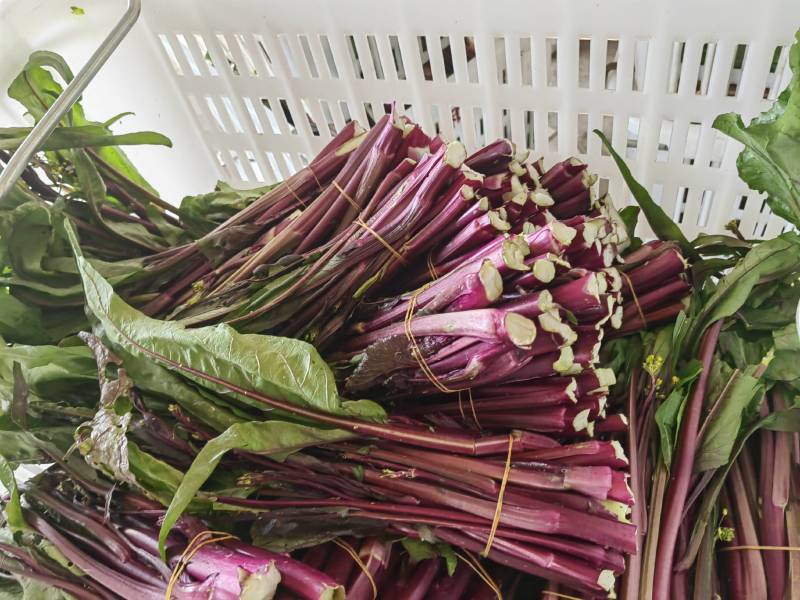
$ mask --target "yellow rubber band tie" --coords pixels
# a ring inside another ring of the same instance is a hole
[[[335,538],[332,541],[350,555],[356,564],[363,572],[368,579],[372,588],[373,594],[373,600],[377,600],[378,594],[378,589],[375,580],[365,564],[356,551],[350,544],[341,539]]]
[[[199,533],[192,538],[186,547],[176,563],[171,574],[165,593],[165,600],[171,600],[173,589],[178,582],[183,572],[188,564],[194,556],[203,546],[228,540],[238,540],[239,538],[226,532],[220,531],[207,530]],[[204,540],[200,541],[203,536],[211,536]]]
[[[480,423],[476,412],[473,398],[472,389],[468,388],[467,390],[471,409],[473,418],[476,426],[480,431],[482,428]]]
[[[625,272],[619,271],[620,275],[624,278],[631,292],[633,300],[643,324],[644,327],[647,327],[647,320],[644,314],[635,291],[631,281],[629,277]]]
[[[317,184],[318,188],[320,191],[324,191],[324,189],[316,175],[310,165],[306,167],[312,175],[314,179]]]
[[[449,388],[440,381],[425,360],[413,334],[411,324],[416,303],[417,297],[425,288],[420,288],[411,295],[405,316],[404,323],[404,328],[406,336],[412,347],[412,355],[417,362],[420,368],[434,386],[443,393],[454,393],[458,391]]]
[[[289,190],[290,192],[293,196],[304,209],[308,207],[306,204],[294,190],[289,183],[287,179],[284,182],[286,186]]]
[[[358,225],[374,237],[378,241],[394,256],[401,262],[405,264],[407,260],[381,236],[358,216],[354,221]],[[363,209],[351,198],[349,196],[335,180],[331,183],[353,207],[360,211]]]
[[[471,568],[478,576],[496,595],[499,600],[503,600],[502,593],[498,585],[491,577],[478,561],[467,552],[466,556],[461,554],[460,552],[456,552],[456,556]]]
[[[498,495],[495,513],[485,548],[480,555],[487,557],[492,547],[501,516],[503,504],[503,499],[510,472],[513,444],[514,438],[512,434],[509,434],[509,439],[507,456],[503,475]]]
[[[800,552],[800,547],[786,546],[776,546],[744,545],[738,546],[729,546],[720,548],[720,551],[728,551],[751,550],[781,551],[792,552]]]

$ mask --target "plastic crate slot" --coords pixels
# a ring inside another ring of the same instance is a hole
[[[335,79],[339,79],[339,70],[337,66],[329,39],[327,35],[320,35],[319,39],[331,78]]]
[[[444,35],[439,38],[444,68],[445,80],[452,83],[456,81],[455,69],[453,60],[452,45],[449,36]]]
[[[453,134],[455,138],[459,141],[463,141],[463,124],[461,114],[461,109],[458,105],[454,105],[450,107],[451,119],[453,130]]]
[[[210,96],[205,96],[206,104],[215,124],[220,132],[227,133],[227,129],[219,111],[218,110],[216,105],[213,100]]]
[[[298,38],[303,55],[311,78],[318,79],[320,75],[313,55],[308,37],[302,33]]]
[[[509,109],[505,108],[501,110],[501,119],[502,129],[503,133],[502,136],[507,139],[512,139],[512,129]]]
[[[354,75],[356,79],[365,79],[364,71],[361,64],[354,36],[352,35],[346,35],[345,37],[349,55],[350,57]]]
[[[303,167],[307,167],[310,164],[308,156],[304,153],[298,153],[298,158],[300,162],[300,163]]]
[[[702,48],[700,62],[698,69],[697,80],[695,91],[696,95],[707,95],[713,71],[716,64],[716,56],[717,42],[705,42]]]
[[[550,152],[558,152],[558,113],[556,112],[547,112],[548,134],[548,148]]]
[[[676,203],[673,212],[672,219],[678,224],[682,224],[685,215],[688,196],[688,188],[682,186],[678,188],[676,196]]]
[[[340,100],[338,103],[344,122],[345,123],[352,121],[352,117],[350,109],[348,103],[344,100]]]
[[[176,34],[176,38],[193,75],[198,76],[202,75],[193,56],[186,37],[182,34]]]
[[[772,101],[776,99],[783,86],[781,80],[788,56],[788,48],[778,44],[773,52],[769,70],[766,75],[763,94],[763,98]]]
[[[656,153],[656,162],[661,163],[666,163],[669,159],[669,154],[672,142],[672,134],[674,127],[674,121],[667,119],[662,119],[660,127]]]
[[[486,144],[484,119],[483,110],[481,106],[475,106],[473,109],[473,116],[475,140],[476,146],[482,146]]]
[[[258,77],[259,74],[255,62],[249,49],[247,41],[244,35],[240,33],[234,34],[234,36],[245,64],[247,74],[252,77]]]
[[[327,125],[329,134],[332,137],[336,135],[337,129],[329,104],[326,100],[320,99],[319,102],[321,109],[323,117]]]
[[[225,108],[231,123],[233,124],[233,128],[236,133],[244,133],[244,129],[237,113],[229,97],[225,96],[221,96],[222,103]]]
[[[295,165],[290,153],[286,152],[282,152],[282,156],[288,170],[288,175],[292,175],[297,172]]]
[[[260,51],[264,66],[268,77],[275,77],[275,72],[274,67],[270,53],[268,50],[267,45],[264,39],[261,35],[255,35],[254,37],[256,44]]]
[[[170,65],[171,65],[176,75],[183,77],[184,73],[178,60],[174,50],[167,37],[165,34],[158,34],[159,40]]]
[[[474,38],[473,36],[464,36],[464,47],[468,79],[469,83],[478,84],[479,80],[478,68],[476,56],[476,48]]]
[[[590,73],[591,39],[589,38],[580,38],[578,41],[578,54],[577,77],[577,83],[579,88],[588,89],[590,84]]]
[[[683,65],[686,43],[685,41],[675,41],[673,43],[670,60],[670,65],[668,71],[668,75],[666,92],[669,94],[677,94],[679,88]]]
[[[219,150],[214,149],[213,152],[218,164],[222,170],[227,171],[227,162],[225,161],[223,153]]]
[[[313,115],[309,101],[305,98],[300,98],[300,102],[307,120],[309,128],[313,136],[318,137],[322,134]]]
[[[277,119],[273,110],[270,100],[265,97],[260,98],[260,102],[265,112],[266,117],[271,129],[273,134],[277,135],[281,135],[282,133],[278,124]]]
[[[613,91],[617,90],[617,70],[619,46],[619,39],[607,39],[606,46],[605,69],[605,77],[604,86],[606,90]]]
[[[614,115],[604,114],[601,119],[601,130],[608,140],[613,140],[614,120]],[[601,149],[601,156],[608,156],[610,155],[604,144]]]
[[[588,150],[588,113],[577,113],[577,120],[576,142],[577,154],[587,154]]]
[[[283,54],[291,77],[296,79],[300,77],[298,66],[286,35],[284,34],[278,34],[277,36],[278,42]]]
[[[546,64],[547,73],[546,77],[547,87],[558,87],[558,38],[551,38],[545,38]]]
[[[256,179],[259,183],[263,183],[265,181],[264,176],[257,159],[254,153],[250,150],[246,150],[245,154],[248,163]]]
[[[194,95],[190,94],[186,96],[191,107],[200,126],[203,131],[210,132],[212,129],[208,119],[207,114],[203,110],[200,103]]]
[[[289,129],[289,133],[293,135],[298,135],[298,129],[296,123],[292,114],[289,107],[287,100],[283,98],[278,98],[278,101]]]
[[[520,38],[519,42],[520,50],[520,58],[521,82],[523,86],[533,86],[533,77],[532,42],[531,38],[527,36]]]
[[[386,102],[382,104],[384,114],[388,114],[391,112],[392,108],[392,103],[391,103]]]
[[[369,127],[373,127],[377,121],[376,115],[375,115],[373,110],[372,103],[368,102],[364,102],[363,105],[367,123]]]
[[[398,36],[394,35],[390,35],[388,38],[394,64],[398,80],[405,80],[407,79],[401,48],[399,42]]]
[[[699,227],[703,228],[707,226],[713,202],[714,194],[713,190],[704,190],[702,194],[700,206],[696,224]]]
[[[417,122],[417,120],[414,115],[415,115],[413,105],[407,103],[403,105],[403,111],[406,116],[410,119],[415,122]]]
[[[535,144],[534,111],[526,110],[523,115],[525,134],[525,145],[527,149],[535,149]]]
[[[430,106],[430,111],[435,135],[440,135],[442,132],[440,122],[440,113],[438,105],[434,104]]]
[[[504,37],[494,37],[495,56],[495,60],[497,76],[497,84],[504,85],[508,84],[507,62],[506,51],[506,41]]]
[[[285,178],[280,169],[274,153],[267,150],[266,154],[269,164],[274,174],[275,181],[281,181]]]
[[[231,158],[231,162],[232,162],[235,168],[240,180],[245,181],[249,181],[248,176],[244,168],[241,160],[237,152],[233,150],[229,150],[228,152]]]
[[[422,35],[417,35],[417,44],[423,76],[426,81],[433,81],[433,73],[426,36]]]
[[[702,124],[699,122],[690,122],[687,129],[683,160],[683,164],[690,165],[694,165],[696,157],[702,132]]]
[[[370,34],[366,36],[368,47],[377,80],[385,80],[385,73],[375,35]]]
[[[259,134],[264,134],[263,128],[259,119],[254,105],[249,97],[242,97],[242,101],[244,105],[252,123],[254,131]]]
[[[635,44],[633,68],[633,78],[632,91],[643,91],[645,86],[647,66],[649,55],[649,51],[650,43],[648,39],[638,39]]]
[[[708,165],[713,168],[721,168],[725,153],[728,141],[728,137],[717,130],[713,130],[714,138],[711,151],[711,157]]]
[[[235,61],[227,40],[223,34],[216,34],[217,42],[231,71],[234,76],[239,76],[240,72],[239,68]]]
[[[743,43],[737,44],[730,70],[727,87],[727,96],[732,97],[737,97],[743,74],[747,61],[748,45]]]
[[[626,154],[626,158],[631,159],[636,159],[638,151],[638,144],[640,124],[640,118],[637,116],[629,116],[627,124]]]
[[[193,37],[199,49],[201,56],[210,76],[215,77],[219,76],[218,70],[209,51],[208,47],[202,35],[195,33]]]

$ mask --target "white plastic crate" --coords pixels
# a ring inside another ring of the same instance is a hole
[[[713,0],[553,0],[547,3],[518,0],[405,0],[396,3],[383,0],[143,0],[142,18],[84,95],[88,112],[100,119],[128,109],[137,113],[122,122],[126,130],[149,128],[165,132],[175,143],[175,149],[132,148],[129,154],[164,196],[175,203],[184,194],[208,191],[217,177],[242,186],[274,181],[301,167],[351,117],[368,124],[395,102],[429,131],[460,138],[469,149],[503,135],[550,163],[570,155],[581,156],[600,177],[600,191],[608,189],[618,205],[629,203],[628,191],[592,129],[604,129],[617,149],[625,153],[634,174],[691,237],[699,231],[721,231],[728,220],[739,217],[743,233],[757,237],[775,235],[785,226],[736,176],[735,160],[741,146],[710,128],[715,115],[734,110],[748,119],[767,107],[788,80],[787,53],[795,31],[800,25],[800,3],[796,0],[729,1]],[[6,86],[34,48],[62,52],[77,71],[124,9],[124,0],[0,0],[0,84]],[[0,103],[0,125],[22,119],[17,106]],[[70,10],[75,4],[85,11],[81,16]]]

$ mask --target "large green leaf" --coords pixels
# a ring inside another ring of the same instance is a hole
[[[672,464],[672,451],[675,445],[680,424],[680,419],[687,396],[690,391],[690,385],[700,374],[702,370],[702,365],[697,359],[692,359],[683,368],[678,376],[678,380],[669,394],[656,410],[654,419],[659,431],[659,436],[662,460],[667,468]]]
[[[274,185],[267,186],[246,190],[239,190],[222,181],[218,181],[213,192],[201,195],[184,197],[179,208],[179,214],[182,222],[189,227],[193,235],[197,237],[203,236],[235,214],[248,206],[272,188]]]
[[[4,455],[0,454],[0,481],[9,495],[9,500],[4,504],[5,519],[12,532],[22,531],[28,527],[23,516],[19,493],[12,465],[7,461]]]
[[[797,32],[795,44],[789,50],[789,65],[793,73],[791,81],[769,110],[754,118],[746,127],[740,115],[732,113],[719,115],[712,126],[742,143],[745,147],[736,161],[740,177],[753,189],[767,194],[767,202],[772,211],[796,226],[800,226],[800,162],[796,159],[800,151],[800,31]]]
[[[158,145],[171,147],[171,141],[164,135],[154,132],[146,131],[115,135],[104,127],[96,125],[85,125],[76,127],[62,127],[56,128],[42,145],[40,150],[49,151],[91,147],[134,145]],[[16,150],[29,134],[33,128],[19,127],[0,128],[0,150],[11,151]]]
[[[152,360],[223,396],[264,411],[272,411],[261,402],[233,389],[231,384],[245,390],[258,390],[261,394],[308,408],[334,413],[381,418],[385,415],[377,405],[363,401],[356,403],[340,401],[332,371],[311,345],[295,339],[251,334],[240,334],[226,324],[190,329],[178,323],[149,318],[124,302],[82,255],[71,228],[70,233],[84,285],[87,307],[113,349],[122,349],[133,355]]]
[[[220,462],[226,452],[236,449],[280,457],[307,446],[323,443],[330,443],[351,438],[353,433],[340,430],[327,430],[281,421],[269,421],[265,422],[247,422],[234,425],[217,437],[207,442],[195,458],[191,466],[184,476],[163,520],[159,538],[160,551],[164,557],[166,539],[172,527]]]
[[[599,129],[593,131],[600,138],[614,160],[634,198],[641,208],[651,228],[660,240],[677,242],[686,256],[697,257],[697,253],[679,227],[664,211],[659,205],[655,203],[645,188],[635,179],[624,161],[614,149],[609,141]]]

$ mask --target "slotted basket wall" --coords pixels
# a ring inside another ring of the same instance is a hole
[[[462,140],[469,149],[503,135],[550,163],[573,154],[585,160],[600,175],[599,192],[608,190],[620,207],[630,201],[623,182],[592,129],[602,129],[627,158],[633,172],[690,237],[701,231],[721,231],[728,221],[737,217],[746,236],[773,236],[785,226],[736,176],[735,160],[741,146],[710,128],[716,115],[734,110],[749,118],[764,110],[788,81],[787,50],[800,23],[800,1],[786,0],[756,2],[619,0],[588,1],[454,0],[387,2],[383,0],[234,0],[144,0],[142,19],[85,94],[87,108],[102,118],[127,109],[138,112],[125,128],[151,128],[166,132],[175,142],[174,150],[133,149],[134,160],[167,198],[177,202],[181,194],[207,191],[218,177],[240,187],[275,181],[303,166],[349,118],[370,124],[395,102],[427,130]],[[123,8],[123,2],[81,1],[85,15],[74,15],[64,0],[0,1],[0,49],[4,56],[0,82],[9,83],[32,49],[46,48],[64,53],[77,70]],[[18,108],[6,102],[0,109],[0,119],[21,119]]]

